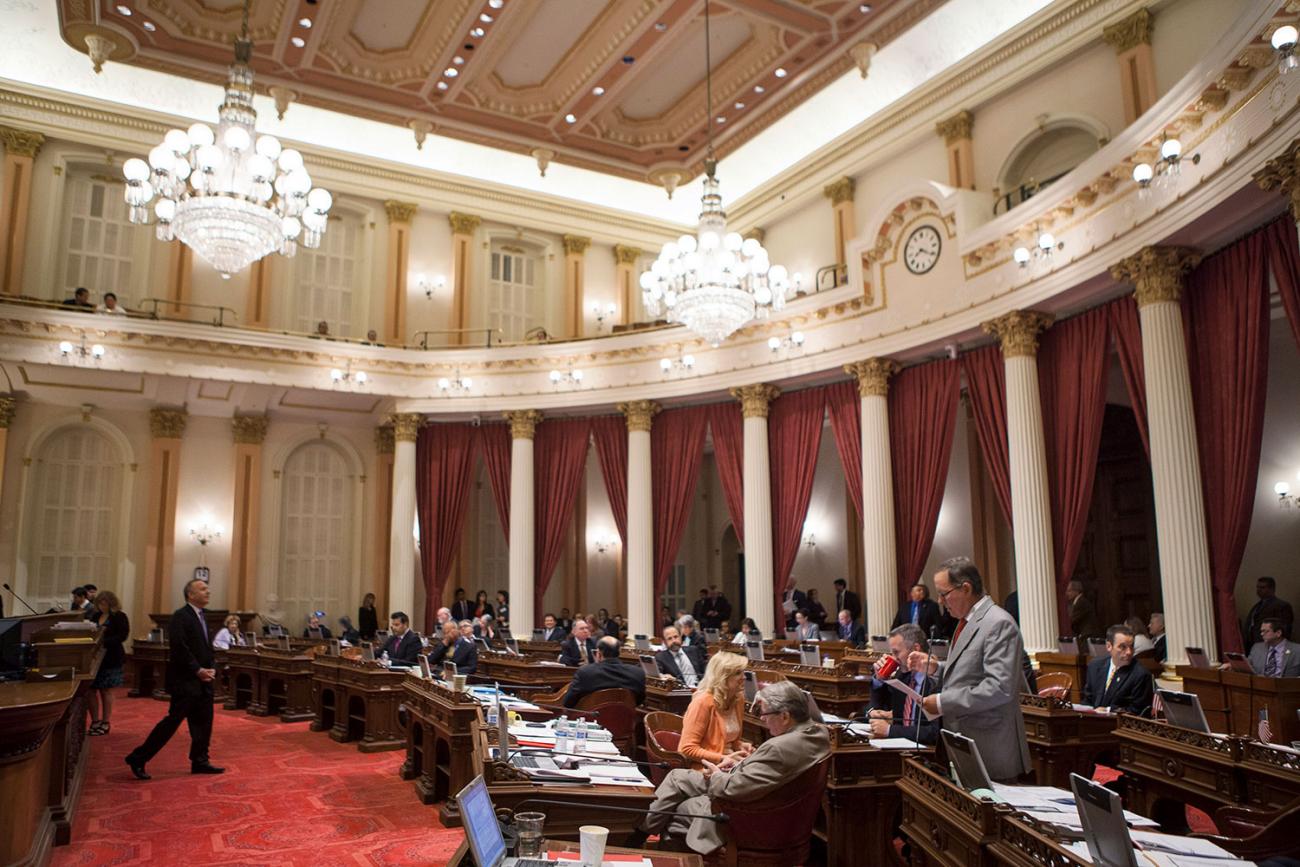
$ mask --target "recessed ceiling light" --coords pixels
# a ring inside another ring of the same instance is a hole
[[[739,110],[745,108],[745,102],[737,101],[733,104],[735,109]]]
[[[436,85],[437,89],[444,91],[448,89],[448,85],[447,82],[439,80]]]
[[[658,32],[664,32],[668,29],[668,25],[664,22],[660,21],[662,22],[658,22],[654,25],[654,29]]]
[[[304,17],[304,18],[299,19],[298,23],[301,27],[309,29],[312,27],[312,19]]]
[[[141,24],[146,31],[153,32],[156,30],[156,26],[151,22],[145,21]]]
[[[444,76],[450,78],[455,78],[458,74],[458,70],[453,67],[449,67],[444,70]]]
[[[122,4],[116,5],[116,10],[121,14],[128,17],[132,15],[132,10],[127,6]]]
[[[605,93],[605,89],[601,86],[597,86],[592,89],[592,94],[596,96],[600,96]]]
[[[479,18],[480,21],[484,23],[490,23],[493,21],[493,17],[486,13],[482,13]]]
[[[465,61],[463,56],[455,56],[453,59],[453,63],[456,65],[463,65]]]
[[[576,123],[577,118],[573,113],[565,114],[565,121],[570,124]]]
[[[765,88],[760,85],[755,85],[753,89],[754,93],[761,94],[765,92]]]
[[[482,38],[485,34],[485,30],[480,27],[476,27],[470,31],[470,35],[475,38]]]
[[[778,67],[773,74],[778,78],[784,78],[788,74],[786,69],[782,67]]]
[[[292,37],[291,42],[295,47],[300,48],[305,47],[305,41],[300,37]]]
[[[870,13],[872,10],[872,6],[867,3],[861,3],[859,6],[859,11],[864,14]]]
[[[724,116],[718,116],[715,121],[719,124],[724,124],[726,121],[726,117]]]
[[[501,9],[504,5],[504,0],[489,0],[488,4],[491,8],[496,9]]]

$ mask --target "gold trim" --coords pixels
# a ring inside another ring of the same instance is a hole
[[[1190,248],[1174,246],[1149,246],[1110,267],[1110,273],[1117,281],[1134,283],[1134,295],[1139,307],[1165,302],[1177,303],[1180,299],[1183,288],[1184,277],[1202,258],[1199,252]]]
[[[981,326],[984,331],[998,338],[1005,359],[1020,357],[1034,357],[1037,351],[1039,333],[1049,327],[1053,320],[1053,315],[1031,310],[1015,310],[995,319],[984,322]]]
[[[390,223],[410,223],[418,209],[418,203],[404,202],[396,200],[384,200],[384,207]]]
[[[618,410],[626,416],[626,423],[629,433],[642,431],[647,432],[651,430],[653,416],[659,412],[661,408],[659,404],[653,401],[645,400],[627,402],[617,404]]]
[[[409,442],[414,443],[418,437],[418,432],[424,421],[423,415],[416,413],[393,413],[388,419],[391,424],[391,429],[393,433],[394,443],[401,442]]]
[[[16,157],[24,157],[34,159],[38,154],[46,139],[44,135],[38,132],[24,130],[6,126],[0,126],[0,141],[4,144],[7,154]]]
[[[266,415],[254,416],[234,415],[231,420],[233,443],[238,444],[261,445],[265,439],[269,424],[269,419]]]
[[[564,234],[561,238],[566,255],[575,255],[580,256],[584,255],[591,243],[591,238],[576,235]]]
[[[855,193],[855,180],[851,177],[845,176],[823,187],[823,196],[831,200],[832,205],[836,206],[846,202],[853,202]]]
[[[780,389],[772,384],[760,383],[728,389],[731,396],[742,403],[742,414],[744,418],[767,418],[771,401],[776,399],[781,393]]]
[[[480,216],[455,211],[451,211],[448,215],[449,224],[453,235],[472,235],[482,223]]]
[[[642,250],[633,246],[617,244],[612,247],[616,265],[621,265],[634,266],[643,254]]]
[[[956,114],[936,123],[936,133],[945,140],[945,145],[950,146],[960,141],[972,139],[974,115],[968,110],[962,110]]]
[[[504,411],[503,415],[510,424],[512,439],[534,439],[536,427],[543,419],[542,414],[535,410]]]
[[[845,364],[842,368],[856,379],[861,397],[888,397],[890,379],[902,368],[896,360],[882,357],[873,357],[861,361]]]
[[[11,395],[0,396],[0,429],[7,429],[11,426],[16,410],[16,398]]]
[[[1120,22],[1104,27],[1102,36],[1103,40],[1113,48],[1117,54],[1122,54],[1142,44],[1151,45],[1154,19],[1149,10],[1143,7]]]
[[[164,407],[154,407],[149,410],[149,416],[151,435],[153,439],[171,439],[178,440],[182,439],[187,423],[187,413],[184,408]]]

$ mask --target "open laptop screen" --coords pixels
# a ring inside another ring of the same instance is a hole
[[[498,867],[506,857],[506,848],[484,779],[480,774],[456,796],[468,840],[476,862],[481,867]]]
[[[661,675],[658,669],[657,664],[653,655],[641,654],[639,658],[640,663],[644,672],[648,678],[657,678]]]
[[[1110,867],[1137,867],[1134,848],[1125,819],[1120,796],[1114,792],[1077,774],[1071,773],[1070,780],[1085,840],[1093,863]]]
[[[979,752],[978,745],[970,738],[943,728],[941,735],[949,758],[952,763],[958,779],[958,784],[966,790],[983,789],[992,790],[993,786]]]
[[[746,655],[749,660],[760,661],[764,661],[764,651],[762,641],[747,641],[746,648]]]
[[[1197,694],[1161,689],[1156,690],[1163,705],[1166,719],[1172,725],[1207,734],[1211,732],[1204,714]]]

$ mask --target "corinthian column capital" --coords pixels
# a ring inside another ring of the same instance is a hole
[[[1300,222],[1300,139],[1292,143],[1283,153],[1269,161],[1253,175],[1256,182],[1262,189],[1270,191],[1277,190],[1289,197],[1293,217]]]
[[[232,418],[232,436],[235,444],[246,444],[261,445],[264,441],[269,423],[268,417],[264,415],[258,416],[245,416],[237,415]]]
[[[626,423],[629,432],[643,431],[647,432],[651,430],[653,416],[660,411],[660,405],[653,401],[640,400],[617,404],[618,408],[626,417]]]
[[[780,389],[770,384],[760,383],[730,389],[730,394],[742,403],[742,413],[744,418],[767,418],[770,402],[780,395]]]
[[[861,397],[877,396],[887,397],[890,379],[901,367],[896,361],[886,358],[874,357],[844,365],[843,369],[857,380]]]
[[[1036,355],[1038,344],[1038,335],[1052,324],[1053,319],[1052,315],[1030,310],[1018,310],[982,324],[982,330],[998,338],[1004,358],[1027,356],[1032,357]]]
[[[389,418],[392,425],[393,435],[395,442],[415,442],[418,437],[418,431],[423,421],[423,416],[418,413],[394,413]]]
[[[1142,249],[1111,267],[1110,272],[1115,279],[1133,283],[1135,290],[1134,294],[1139,307],[1162,302],[1176,302],[1180,300],[1185,275],[1201,260],[1201,253],[1189,248],[1174,246],[1150,246]]]
[[[150,424],[151,434],[154,439],[181,439],[185,430],[187,418],[187,412],[183,409],[159,407],[155,407],[150,410]]]
[[[535,410],[521,410],[504,412],[505,417],[510,424],[512,439],[531,439],[535,437],[536,427],[542,420],[542,414]]]

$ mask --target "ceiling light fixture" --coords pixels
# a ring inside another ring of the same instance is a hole
[[[572,124],[576,123],[577,117],[572,113],[567,113],[564,118],[567,123]]]
[[[121,15],[129,17],[133,14],[131,9],[125,5],[120,4],[116,6],[116,9]]]
[[[753,92],[757,94],[762,94],[765,92],[765,88],[760,85],[754,85]]]
[[[549,374],[549,379],[553,386],[558,387],[565,387],[580,388],[584,378],[583,370],[570,368],[565,371],[555,370],[551,370]]]
[[[661,373],[666,376],[677,374],[688,374],[693,370],[695,363],[695,357],[690,354],[685,354],[676,359],[668,358],[664,358],[660,360],[660,365]]]
[[[459,74],[457,69],[453,67],[449,67],[444,70],[444,76],[448,78],[454,78]]]
[[[443,377],[438,380],[438,387],[443,394],[458,395],[468,393],[472,388],[472,378],[468,376],[462,376],[458,368],[452,377]]]
[[[87,345],[85,333],[82,332],[79,343],[74,343],[66,340],[60,341],[57,347],[57,358],[61,361],[78,366],[91,365],[99,365],[106,353],[105,347],[98,343]]]
[[[444,91],[448,90],[448,86],[447,82],[439,80],[436,85],[437,89]]]
[[[495,9],[501,9],[504,5],[504,0],[489,0],[488,4],[490,8]]]
[[[782,67],[778,67],[774,72],[775,77],[780,78],[786,77],[788,73],[786,69]]]
[[[1284,25],[1275,30],[1271,38],[1271,44],[1273,48],[1279,55],[1278,66],[1279,73],[1284,75],[1293,69],[1300,67],[1300,59],[1296,55],[1297,42],[1300,41],[1300,33],[1294,25]]]
[[[475,38],[482,38],[485,34],[485,30],[481,27],[475,27],[470,31],[470,35]]]
[[[1181,165],[1184,160],[1181,142],[1176,138],[1165,137],[1160,144],[1159,157],[1154,163],[1141,162],[1134,166],[1132,177],[1139,187],[1139,198],[1147,198],[1152,187],[1159,188],[1172,185],[1175,177],[1181,173]],[[1198,164],[1201,156],[1197,153],[1188,158],[1194,164]]]
[[[303,48],[305,45],[305,39],[296,36],[291,38],[291,42],[295,47],[299,48]]]
[[[344,369],[333,368],[330,372],[330,378],[333,386],[337,388],[345,388],[362,389],[366,387],[369,380],[368,375],[363,371],[352,372],[351,367],[351,362],[349,358]]]
[[[1036,243],[1033,249],[1023,245],[1015,248],[1013,252],[1013,259],[1022,269],[1028,267],[1031,261],[1043,263],[1050,263],[1053,253],[1064,249],[1064,243],[1059,241],[1049,232],[1043,231],[1038,234]]]
[[[313,23],[312,19],[304,17],[304,18],[299,19],[298,23],[301,27],[309,29],[311,28]]]
[[[479,17],[480,21],[486,24],[490,24],[494,20],[492,16],[486,13],[482,13]]]
[[[606,92],[604,88],[600,86],[597,86],[592,89],[592,94],[596,96],[602,96]]]
[[[706,124],[709,128],[701,213],[696,235],[682,235],[677,241],[665,244],[657,260],[639,277],[646,309],[653,316],[666,315],[669,321],[683,324],[715,346],[749,322],[784,306],[788,280],[785,267],[770,264],[767,252],[756,238],[744,239],[736,232],[726,232],[726,217],[717,181],[712,125]],[[705,0],[706,118],[714,117],[711,81],[710,16],[709,0]]]
[[[127,181],[125,195],[131,223],[148,223],[150,202],[157,220],[156,238],[165,242],[177,237],[225,276],[238,272],[278,249],[283,256],[293,256],[299,243],[311,249],[319,246],[333,198],[324,188],[314,188],[299,151],[283,148],[276,137],[256,134],[248,18],[249,0],[245,0],[241,36],[235,43],[235,62],[230,68],[216,131],[202,123],[195,123],[186,131],[171,129],[145,160],[129,158],[122,169]]]
[[[146,31],[151,32],[156,32],[156,26],[152,22],[148,21],[143,21],[142,26]]]

